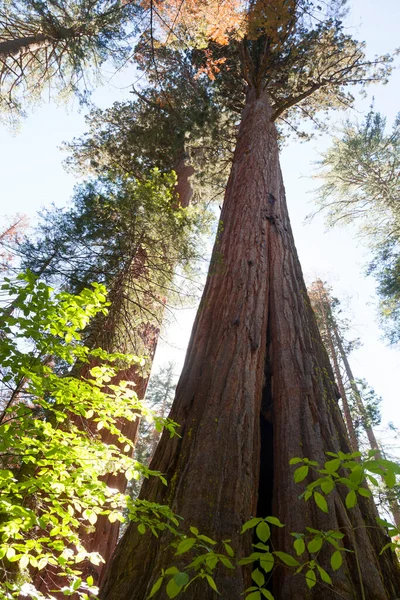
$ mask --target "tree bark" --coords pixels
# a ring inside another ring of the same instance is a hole
[[[29,51],[33,52],[50,44],[52,41],[49,37],[43,34],[37,34],[37,35],[0,42],[0,60],[4,60],[11,56],[17,57],[19,55],[23,52]]]
[[[376,527],[374,506],[369,499],[361,499],[360,504],[347,513],[344,502],[346,492],[334,491],[328,496],[329,514],[325,514],[310,501],[298,500],[302,488],[294,483],[289,461],[294,456],[308,457],[323,463],[326,451],[350,451],[344,424],[336,399],[331,366],[322,344],[303,280],[290,226],[280,168],[276,132],[267,95],[249,88],[208,277],[170,416],[180,424],[180,437],[171,439],[164,433],[150,466],[165,473],[170,484],[166,487],[155,478],[144,482],[140,498],[167,504],[184,519],[185,527],[196,526],[203,533],[217,540],[229,538],[239,557],[250,553],[250,535],[240,535],[241,525],[252,516],[277,515],[286,526],[275,535],[274,547],[289,552],[293,550],[292,531],[301,532],[308,526],[324,530],[341,528],[346,532],[345,545],[357,553],[344,553],[344,568],[332,574],[335,590],[318,585],[308,592],[304,579],[289,569],[279,569],[273,575],[273,590],[276,600],[302,598],[335,600],[339,591],[345,599],[361,598],[359,571],[362,575],[367,600],[393,600],[400,592],[398,569],[389,554],[378,555],[387,539],[381,529]],[[162,569],[173,564],[182,568],[186,562],[172,555],[168,533],[158,537],[138,534],[136,526],[131,524],[117,548],[100,594],[101,600],[145,600]],[[249,580],[247,568],[221,570],[215,575],[220,597],[201,579],[192,584],[187,595],[192,600],[239,600]],[[156,596],[161,600],[167,597],[163,588]]]
[[[39,33],[38,34],[0,41],[0,61],[4,61],[10,56],[17,57],[24,53],[30,52],[32,53],[51,45],[55,45],[60,42],[75,38],[90,33],[86,30],[86,26],[81,26],[65,28],[64,26],[54,30],[51,34],[47,32]]]
[[[329,301],[324,289],[323,284],[319,279],[316,283],[316,301],[318,304],[316,308],[320,313],[325,333],[327,343],[329,350],[329,354],[331,359],[343,406],[343,411],[348,432],[353,452],[359,450],[357,437],[355,431],[346,394],[342,377],[339,366],[338,358],[334,343],[332,336],[331,328],[329,324],[328,316],[325,304],[326,301],[329,307]]]

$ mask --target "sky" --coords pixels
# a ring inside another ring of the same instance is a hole
[[[352,324],[351,335],[362,339],[362,347],[351,354],[350,361],[356,377],[365,378],[383,399],[382,408],[383,423],[391,421],[400,429],[400,407],[399,396],[400,348],[389,347],[381,339],[382,335],[377,322],[376,299],[373,279],[363,276],[368,262],[368,252],[355,237],[355,229],[347,228],[326,231],[322,216],[318,217],[310,224],[304,224],[305,217],[313,210],[313,189],[317,185],[311,178],[320,154],[329,146],[330,137],[324,134],[307,143],[300,143],[292,138],[282,152],[281,161],[289,208],[296,244],[306,281],[310,282],[317,277],[328,281],[337,297],[341,299]],[[65,206],[70,200],[77,177],[66,172],[62,164],[67,155],[61,148],[62,143],[85,133],[85,110],[80,108],[76,100],[67,105],[45,104],[27,117],[21,125],[19,133],[13,134],[5,127],[0,125],[0,216],[26,213],[34,225],[37,211],[54,203],[58,206]],[[384,0],[378,5],[375,0],[349,0],[351,11],[345,22],[348,32],[358,39],[365,40],[368,56],[393,52],[400,43],[398,28],[400,21],[400,0]],[[157,351],[154,369],[171,358],[182,365],[196,309],[177,310],[169,319],[170,325],[162,334],[162,340]],[[396,68],[387,86],[370,86],[367,99],[357,98],[355,111],[345,116],[362,118],[375,97],[375,108],[387,116],[389,126],[400,109],[400,70]],[[130,84],[135,78],[134,68],[130,67],[95,92],[92,99],[96,105],[105,108],[114,102],[130,98]],[[399,67],[400,59],[396,58],[394,66]]]

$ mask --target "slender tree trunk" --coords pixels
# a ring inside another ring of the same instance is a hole
[[[357,436],[356,435],[344,385],[340,370],[338,358],[336,351],[326,308],[325,303],[329,301],[324,293],[322,281],[318,281],[316,285],[317,289],[316,295],[318,296],[316,300],[318,304],[316,308],[318,310],[322,320],[330,357],[332,362],[335,375],[342,401],[344,415],[348,433],[353,451],[359,451]]]
[[[104,576],[105,566],[109,561],[115,549],[119,537],[120,525],[118,521],[111,523],[107,517],[100,514],[92,532],[81,535],[81,541],[87,551],[100,553],[105,562],[98,565],[88,564],[83,573],[83,578],[93,576],[95,585],[100,585]],[[117,323],[124,311],[122,304],[129,304],[129,300],[121,299],[124,286],[124,275],[122,274],[116,288],[109,315],[106,319],[99,318],[98,326],[90,336],[87,345],[92,348],[101,347],[110,352],[132,351],[137,353],[137,348],[122,348],[117,332],[120,327],[129,329],[126,324]],[[111,383],[116,386],[121,380],[132,381],[135,385],[134,389],[140,401],[144,399],[150,375],[151,366],[157,346],[159,334],[159,328],[157,323],[148,322],[143,324],[141,331],[134,332],[141,338],[141,344],[144,348],[144,354],[148,357],[145,370],[135,367],[120,371]],[[194,172],[193,167],[185,162],[187,156],[183,155],[174,168],[177,175],[177,184],[175,190],[177,204],[185,208],[189,206],[193,191],[190,184],[190,177]],[[39,572],[36,582],[37,589],[43,592],[64,586],[66,582],[48,567],[45,571]],[[122,434],[136,444],[140,423],[140,414],[135,421],[120,421],[119,427]],[[109,474],[102,479],[108,486],[122,493],[126,492],[127,482],[124,474],[120,473],[116,475]],[[146,262],[146,257],[136,257],[133,267],[135,270],[134,277],[139,278]],[[103,429],[101,433],[103,443],[120,445],[113,435]],[[131,345],[135,345],[132,332],[125,331],[122,336],[125,347],[128,339]],[[80,376],[87,376],[90,370],[96,364],[92,363],[83,367]],[[83,418],[81,426],[90,428],[90,424]],[[55,598],[65,598],[63,594],[52,593]]]
[[[67,28],[63,27],[56,29],[51,33],[47,32],[39,33],[38,34],[0,41],[0,62],[4,62],[10,56],[17,58],[21,55],[29,52],[33,53],[42,48],[57,44],[62,41],[66,41],[89,33],[86,27],[81,25],[81,26]]]
[[[333,324],[333,331],[338,349],[349,381],[350,386],[353,392],[357,408],[361,416],[365,430],[366,431],[371,448],[380,451],[379,446],[372,428],[368,422],[368,417],[355,380],[340,336],[336,324]]]
[[[174,169],[177,176],[177,183],[175,189],[177,200],[177,204],[183,208],[187,208],[191,201],[193,194],[192,187],[190,181],[190,177],[194,174],[195,170],[193,166],[187,163],[187,158],[184,152],[181,157],[175,165]]]
[[[303,598],[330,600],[338,598],[337,592],[347,599],[361,598],[359,573],[362,577],[367,600],[389,600],[400,594],[398,569],[389,554],[378,555],[387,539],[382,530],[376,527],[374,505],[369,499],[360,498],[360,504],[347,513],[344,502],[345,492],[335,490],[328,496],[329,514],[325,514],[310,501],[298,500],[302,488],[294,483],[289,461],[293,456],[305,456],[324,463],[326,451],[349,451],[346,430],[335,396],[332,370],[322,344],[303,280],[288,217],[280,168],[276,134],[266,93],[249,89],[209,273],[170,417],[180,424],[180,437],[171,439],[164,433],[150,465],[166,474],[169,484],[167,488],[155,478],[145,481],[140,497],[155,502],[169,504],[174,512],[182,516],[186,527],[193,526],[216,540],[230,539],[238,556],[250,553],[251,535],[239,535],[242,524],[252,516],[274,514],[287,526],[275,535],[274,546],[285,551],[293,551],[291,531],[302,532],[306,526],[324,530],[341,528],[346,532],[345,545],[356,552],[344,554],[344,568],[332,574],[335,590],[317,585],[309,592],[303,579],[288,569],[281,569],[273,575],[273,590],[276,600]],[[158,537],[138,534],[136,526],[131,524],[117,548],[100,594],[101,600],[145,600],[161,569],[172,564],[182,567],[186,562],[173,554],[167,532]],[[220,597],[203,581],[198,580],[189,587],[188,596],[191,600],[239,600],[249,579],[247,567],[233,570],[221,569],[216,576]],[[165,600],[167,594],[162,589],[156,598]]]
[[[362,422],[368,438],[371,449],[377,450],[376,457],[379,458],[383,458],[381,450],[372,427],[369,423],[368,416],[365,408],[356,382],[349,363],[337,326],[334,323],[333,331],[336,341],[346,372],[352,390],[354,395],[357,407],[361,416]],[[394,499],[389,502],[391,511],[395,522],[396,526],[400,528],[400,508],[396,499]]]
[[[38,35],[28,36],[21,38],[8,40],[0,42],[0,60],[4,60],[10,56],[16,57],[22,53],[29,51],[33,52],[50,44],[52,41],[46,34],[36,34]]]
[[[104,574],[105,566],[110,560],[118,541],[120,526],[119,522],[111,523],[107,516],[100,516],[96,525],[95,531],[89,536],[88,541],[84,544],[87,550],[93,552],[100,552],[105,562],[96,567],[90,566],[97,585],[101,585]],[[140,400],[144,399],[150,375],[151,366],[157,346],[159,334],[159,326],[149,323],[144,328],[142,335],[145,341],[147,360],[146,371],[135,368],[128,373],[124,371],[118,375],[119,381],[124,380],[135,382],[135,391]],[[193,194],[189,178],[195,172],[191,165],[186,164],[186,157],[182,156],[175,168],[177,176],[177,184],[175,190],[178,204],[184,208],[188,207]],[[121,433],[136,444],[140,423],[140,416],[134,421],[121,423],[120,427]],[[127,481],[123,473],[115,476],[110,474],[105,479],[108,486],[116,489],[123,494],[126,490]],[[108,432],[107,439],[103,438],[104,443],[117,443]],[[121,351],[116,346],[113,351]]]

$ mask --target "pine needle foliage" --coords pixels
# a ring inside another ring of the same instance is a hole
[[[372,250],[374,257],[368,269],[368,273],[373,274],[378,282],[377,292],[380,299],[380,310],[381,322],[387,338],[392,343],[397,343],[400,339],[399,327],[400,317],[400,212],[399,208],[400,186],[400,116],[396,118],[391,131],[386,132],[386,120],[381,114],[371,110],[362,123],[346,122],[340,136],[335,139],[333,144],[323,156],[318,177],[324,181],[317,193],[318,212],[324,212],[329,227],[347,224],[356,224],[360,237]]]
[[[62,97],[75,92],[83,101],[99,74],[99,68],[107,59],[119,67],[129,59],[134,36],[143,11],[138,3],[115,0],[33,0],[0,0],[0,113],[12,118],[24,113],[27,107],[40,101],[46,91],[54,97]]]

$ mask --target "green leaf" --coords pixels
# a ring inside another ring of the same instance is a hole
[[[177,586],[182,587],[186,585],[189,581],[189,577],[187,573],[183,572],[177,572],[173,577],[174,580],[177,585]]]
[[[332,585],[332,580],[328,573],[319,565],[318,564],[316,565],[321,578],[324,582],[329,584]]]
[[[261,595],[260,591],[253,591],[255,592],[251,592],[248,596],[247,595],[245,600],[261,600]]]
[[[337,549],[332,555],[330,560],[332,569],[335,571],[339,569],[341,566],[343,561],[341,552]]]
[[[273,595],[267,590],[266,589],[262,589],[261,592],[264,597],[268,599],[266,600],[275,600]]]
[[[291,555],[284,552],[279,551],[275,551],[274,554],[276,556],[285,564],[288,566],[299,566],[300,563],[292,556]]]
[[[364,497],[370,497],[372,495],[370,490],[362,487],[361,487],[357,490],[360,495]]]
[[[354,484],[359,485],[363,479],[364,475],[364,471],[361,466],[355,466],[357,467],[353,468],[350,474],[350,479]]]
[[[231,562],[228,558],[224,556],[220,556],[219,559],[225,567],[231,569],[235,569]]]
[[[209,585],[212,589],[218,593],[219,593],[216,585],[214,580],[211,576],[207,574],[206,577],[207,580]]]
[[[384,480],[388,488],[391,489],[396,485],[396,477],[395,473],[391,471],[387,471],[384,476]]]
[[[279,519],[277,517],[269,516],[265,518],[266,519],[264,520],[273,525],[280,527],[280,528],[285,527],[285,525],[281,523]]]
[[[322,537],[314,537],[307,545],[308,551],[311,553],[316,553],[321,549],[323,541]]]
[[[182,541],[179,544],[175,553],[175,555],[180,555],[185,553],[191,549],[196,542],[196,538],[187,538]]]
[[[182,586],[178,586],[173,578],[171,578],[168,583],[166,587],[166,591],[168,598],[174,598],[179,594],[182,589]]]
[[[335,459],[325,462],[324,466],[327,471],[331,474],[337,472],[341,465],[341,460],[339,459]]]
[[[205,559],[205,562],[208,568],[212,571],[216,566],[218,562],[218,557],[215,553],[211,552],[209,552]]]
[[[307,585],[310,589],[314,587],[316,584],[316,575],[314,571],[310,569],[310,570],[307,571],[305,576]]]
[[[209,544],[212,545],[216,545],[217,542],[206,536],[201,534],[202,535],[198,535],[198,539],[204,541]]]
[[[329,537],[331,537],[340,540],[344,538],[345,536],[345,534],[341,532],[337,531],[329,531]]]
[[[174,566],[173,567],[169,567],[169,568],[165,570],[165,575],[173,575],[179,572],[178,568]]]
[[[149,599],[152,598],[161,587],[163,582],[164,578],[162,575],[155,583],[152,587],[150,593],[148,597]]]
[[[261,587],[264,585],[265,581],[265,577],[263,573],[258,569],[257,569],[252,572],[251,576],[254,582],[260,587]]]
[[[381,549],[381,550],[379,554],[380,555],[387,549],[389,548],[394,549],[397,547],[397,544],[391,542],[387,544]]]
[[[20,568],[22,569],[26,568],[29,564],[29,556],[25,554],[20,558],[19,563]]]
[[[249,529],[253,528],[254,527],[263,520],[260,518],[253,518],[246,522],[245,522],[242,528],[241,532],[242,534]]]
[[[225,550],[230,557],[234,557],[234,551],[232,547],[226,542],[224,542],[223,541]]]
[[[332,491],[334,487],[334,483],[332,479],[331,478],[327,478],[322,482],[321,483],[321,488],[323,492],[327,495],[328,494]]]
[[[345,502],[347,508],[352,508],[357,504],[357,500],[356,493],[354,490],[352,490],[347,494]]]
[[[303,465],[295,470],[294,475],[294,479],[295,483],[299,483],[303,481],[307,476],[309,471],[309,469],[308,465]]]
[[[294,548],[298,556],[299,556],[304,553],[305,549],[305,543],[303,538],[299,538],[294,541]]]
[[[269,539],[270,535],[270,528],[268,524],[264,521],[262,521],[257,525],[256,530],[256,534],[261,541],[265,542]]]
[[[144,534],[146,533],[146,528],[144,524],[142,523],[141,522],[138,526],[138,532],[143,535]]]
[[[267,573],[271,571],[274,565],[274,556],[270,553],[265,553],[260,559],[260,564],[264,571]]]
[[[291,459],[290,458],[289,465],[293,465],[297,464],[304,461],[302,460],[304,459],[297,457],[295,457]]]
[[[82,579],[79,577],[74,581],[72,586],[75,591],[79,589],[82,583]]]
[[[258,542],[255,544],[253,544],[253,548],[259,549],[268,552],[270,547],[262,542]]]
[[[367,474],[367,477],[374,486],[378,487],[379,485],[379,483],[376,478],[369,474]]]
[[[390,529],[396,529],[396,526],[383,519],[382,519],[379,517],[375,517],[376,522],[383,527]]]
[[[323,495],[318,492],[315,492],[313,496],[315,501],[317,505],[323,512],[328,513],[328,505]]]

